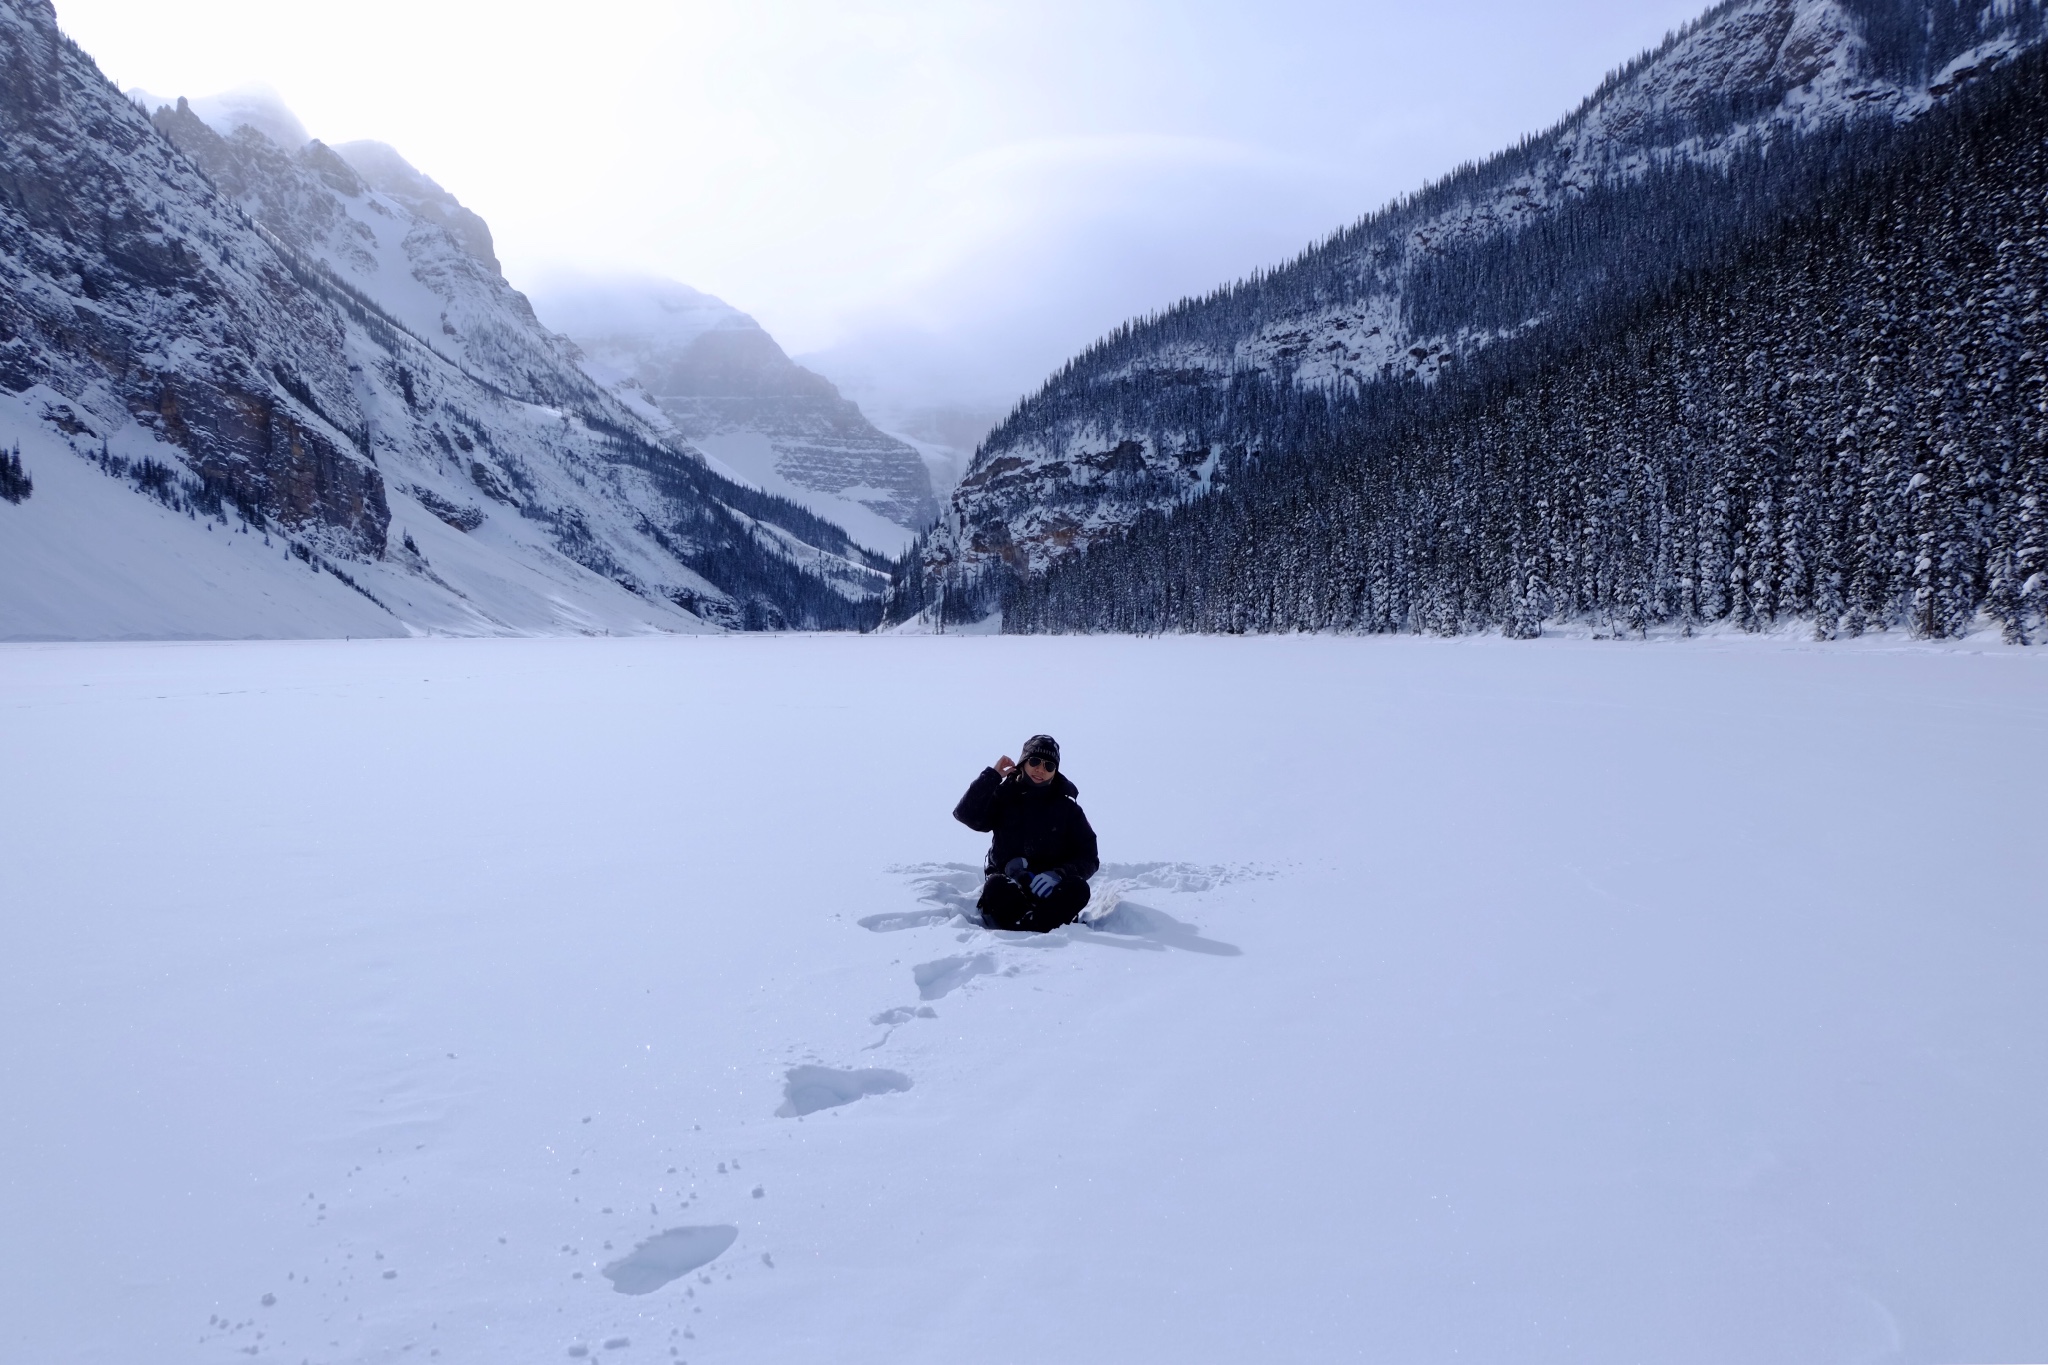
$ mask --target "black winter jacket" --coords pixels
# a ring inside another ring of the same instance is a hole
[[[1013,858],[1024,857],[1034,873],[1051,870],[1086,881],[1100,868],[1096,835],[1075,799],[1079,790],[1061,773],[1042,786],[1031,782],[1020,767],[1005,778],[989,767],[976,778],[954,810],[954,817],[971,829],[994,834],[984,872],[991,875],[1004,869]]]

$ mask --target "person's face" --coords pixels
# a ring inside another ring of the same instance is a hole
[[[1057,770],[1054,761],[1041,755],[1034,755],[1026,760],[1024,767],[1027,777],[1035,784],[1042,785],[1052,780]]]

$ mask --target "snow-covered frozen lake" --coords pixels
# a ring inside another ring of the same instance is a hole
[[[962,1362],[1132,1361],[2017,1362],[2048,1356],[2048,901],[2042,872],[2048,661],[2031,651],[1722,642],[810,638],[8,646],[0,649],[0,1357],[11,1362]],[[948,813],[975,771],[1041,728],[1060,737],[1121,902],[1104,924],[1039,939],[986,933],[954,916],[982,848]]]

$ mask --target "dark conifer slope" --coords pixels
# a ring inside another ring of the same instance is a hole
[[[889,613],[900,619],[943,596],[949,618],[988,611],[1011,583],[1228,484],[1245,465],[1361,438],[1378,412],[1416,402],[1416,386],[1460,389],[1499,366],[1498,354],[1587,344],[1618,312],[1723,266],[1815,206],[1843,172],[1869,163],[1890,137],[1989,78],[2048,36],[2048,0],[1726,0],[1611,77],[1559,125],[1367,217],[1281,267],[1125,326],[1063,367],[984,442],[939,523],[896,576]]]
[[[2036,49],[1912,124],[1848,128],[1753,176],[1782,178],[1781,191],[1748,200],[1806,207],[1753,221],[1669,282],[1572,310],[1517,341],[1488,349],[1430,389],[1410,381],[1340,397],[1242,376],[1218,403],[1267,456],[1238,455],[1212,495],[1158,514],[1006,589],[1006,630],[1255,631],[1306,629],[1537,633],[1545,620],[1586,619],[1627,628],[1809,618],[1821,638],[1901,624],[1926,637],[1959,634],[1984,612],[2014,641],[2040,630],[2048,605],[2048,66]]]

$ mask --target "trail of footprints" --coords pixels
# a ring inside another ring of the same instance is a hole
[[[1079,926],[1054,932],[1069,937],[1079,932],[1105,935],[1122,946],[1157,951],[1174,948],[1226,956],[1238,955],[1236,947],[1203,938],[1195,927],[1127,899],[1132,891],[1200,892],[1248,876],[1264,875],[1257,870],[1207,867],[1175,863],[1105,865],[1094,885],[1096,895]],[[872,932],[885,933],[955,924],[963,927],[958,940],[965,945],[990,932],[982,926],[975,904],[985,874],[970,864],[923,864],[893,870],[909,877],[921,903],[918,909],[872,915],[856,922]],[[912,1078],[888,1069],[837,1069],[801,1064],[785,1071],[785,1102],[776,1112],[780,1117],[797,1117],[854,1103],[870,1096],[909,1090]],[[1016,976],[1018,965],[1001,966],[993,952],[983,951],[939,958],[912,966],[912,980],[922,1004],[890,1008],[873,1016],[870,1022],[889,1030],[863,1050],[880,1049],[901,1025],[938,1016],[930,1004],[984,976]],[[999,942],[1038,936],[1002,935]]]
[[[730,1224],[659,1228],[663,1215],[686,1214],[703,1198],[691,1166],[671,1164],[644,1207],[620,1200],[590,1210],[583,1167],[579,1162],[562,1174],[568,1199],[596,1223],[587,1237],[542,1250],[532,1238],[498,1234],[477,1261],[509,1263],[515,1277],[552,1258],[571,1283],[600,1278],[621,1295],[642,1296],[686,1278],[682,1294],[670,1294],[654,1313],[598,1310],[608,1329],[567,1332],[559,1350],[576,1359],[647,1347],[650,1329],[671,1365],[688,1365],[682,1354],[705,1307],[699,1291],[733,1279],[734,1266],[712,1267],[736,1242],[740,1229]],[[210,1311],[197,1342],[229,1359],[256,1359],[324,1365],[334,1362],[438,1360],[447,1344],[450,1358],[473,1358],[457,1336],[444,1343],[440,1322],[430,1320],[423,1330],[392,1329],[393,1309],[437,1292],[440,1286],[410,1280],[384,1250],[357,1244],[345,1234],[311,1272],[289,1268],[276,1286],[256,1296],[243,1316]],[[307,1193],[300,1212],[308,1229],[328,1228],[330,1216],[346,1221],[356,1202],[384,1209],[408,1193],[412,1182],[402,1165],[427,1147],[419,1143],[407,1149],[378,1147],[374,1159],[349,1164],[332,1195]],[[734,1197],[765,1198],[765,1187],[751,1181],[738,1156],[704,1164],[703,1179],[731,1178]],[[567,1316],[574,1309],[589,1328],[589,1305],[566,1300],[554,1310]],[[764,1270],[776,1269],[771,1253],[758,1256]],[[585,1116],[570,1131],[579,1132],[596,1117]],[[596,1148],[581,1147],[583,1160]]]
[[[345,1244],[324,1260],[317,1276],[288,1270],[282,1292],[299,1303],[281,1306],[278,1292],[263,1292],[251,1317],[210,1313],[199,1344],[227,1348],[233,1355],[291,1360],[315,1365],[341,1351],[350,1359],[438,1359],[439,1322],[431,1322],[425,1337],[378,1349],[345,1339],[365,1322],[369,1295],[395,1290],[402,1271],[373,1248],[359,1262],[358,1249]],[[730,1223],[673,1227],[645,1236],[622,1255],[609,1238],[592,1250],[568,1241],[552,1253],[572,1265],[592,1267],[619,1295],[644,1296],[683,1280],[683,1295],[663,1305],[684,1315],[683,1325],[671,1325],[663,1344],[673,1365],[684,1365],[683,1344],[697,1338],[689,1319],[703,1313],[697,1291],[719,1282],[708,1268],[736,1244],[740,1229]],[[1173,949],[1223,956],[1239,955],[1235,947],[1202,937],[1196,927],[1129,900],[1132,891],[1198,892],[1263,871],[1159,863],[1104,867],[1095,884],[1097,896],[1082,924],[1030,942],[1043,947],[1063,946],[1079,933],[1108,946],[1155,952]],[[974,906],[983,873],[962,864],[926,864],[893,869],[911,879],[920,907],[862,918],[858,925],[878,934],[955,924],[962,946],[990,939]],[[786,1068],[779,1117],[793,1119],[912,1089],[913,1078],[890,1068],[837,1068],[804,1063]],[[920,1003],[883,1009],[869,1020],[886,1031],[863,1050],[879,1049],[903,1026],[939,1017],[932,1004],[984,977],[1017,976],[1019,965],[1002,965],[996,951],[967,951],[912,965],[911,979]],[[350,1195],[360,1182],[383,1199],[402,1193],[411,1180],[390,1163],[413,1154],[379,1149],[386,1165],[374,1172],[360,1162],[343,1173]],[[630,1331],[578,1334],[560,1350],[576,1361],[626,1351],[636,1346]],[[687,1213],[702,1198],[696,1188],[674,1193],[664,1184],[655,1193],[669,1199],[670,1216]],[[309,1192],[303,1207],[310,1227],[328,1223],[330,1203]],[[737,1157],[716,1162],[716,1175],[744,1177]],[[1027,941],[1027,935],[995,935],[995,947]],[[518,1249],[501,1234],[495,1244],[515,1259]],[[648,1201],[648,1218],[662,1218],[660,1198]],[[278,1313],[297,1306],[288,1331]],[[689,1172],[670,1165],[667,1176],[689,1178]],[[316,1328],[304,1315],[324,1307]],[[321,1338],[312,1350],[300,1345],[310,1334]],[[772,1253],[762,1252],[762,1267],[774,1270]],[[765,1198],[765,1187],[753,1184],[750,1198]],[[584,1268],[569,1271],[571,1281],[585,1280]],[[579,1164],[567,1172],[572,1181],[584,1174]],[[607,1204],[601,1216],[625,1216]]]

